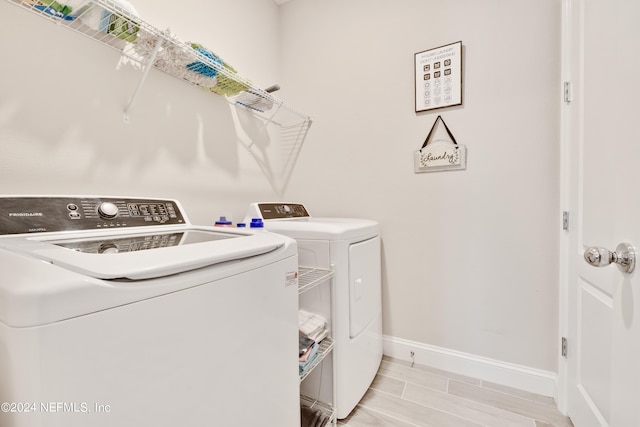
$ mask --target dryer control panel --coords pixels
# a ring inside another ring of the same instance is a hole
[[[171,200],[132,198],[93,197],[27,196],[23,197],[0,197],[0,235],[13,234],[81,230],[95,230],[179,224],[186,224],[188,220],[181,210],[178,201]]]
[[[299,218],[306,218],[310,216],[306,209],[302,204],[280,203],[259,203],[258,207],[261,215],[264,220],[276,219]]]

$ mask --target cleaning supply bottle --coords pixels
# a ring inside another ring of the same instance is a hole
[[[264,223],[262,219],[263,218],[253,218],[251,219],[250,228],[255,229],[263,229],[264,227]]]
[[[227,220],[226,216],[220,216],[218,221],[215,222],[215,226],[230,227],[234,226],[233,225],[231,221]]]

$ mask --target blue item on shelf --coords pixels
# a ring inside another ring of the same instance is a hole
[[[187,69],[209,77],[216,77],[218,73],[218,70],[200,61],[196,61],[186,65]],[[194,49],[203,55],[210,59],[221,67],[223,66],[222,60],[221,60],[207,50],[201,47],[194,47]]]
[[[35,8],[54,17],[69,21],[73,20],[76,18],[75,16],[67,15],[55,9],[54,7],[50,6],[38,5],[34,5]]]
[[[314,343],[305,362],[299,362],[299,374],[304,375],[311,367],[316,358],[320,356],[318,354],[319,346],[317,343]]]

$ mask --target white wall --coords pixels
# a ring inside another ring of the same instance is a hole
[[[560,7],[559,0],[527,1],[497,0],[404,0],[393,2],[378,0],[297,0],[282,6],[283,50],[283,82],[291,89],[290,101],[317,117],[290,186],[289,199],[304,200],[316,215],[371,217],[381,222],[384,254],[384,334],[554,372],[557,360],[559,195]],[[464,106],[417,114],[414,110],[413,53],[461,40],[464,47]],[[459,143],[468,147],[468,170],[414,175],[412,153],[420,147],[437,116],[441,114]]]
[[[218,214],[229,213],[239,220],[250,201],[283,198],[306,203],[314,215],[369,217],[381,221],[384,253],[384,334],[547,370],[555,370],[557,334],[559,75],[559,0],[400,0],[297,0],[278,7],[270,0],[186,0],[180,3],[134,0],[143,18],[161,28],[169,27],[183,39],[202,42],[260,85],[282,84],[282,98],[316,117],[286,193],[280,196],[245,149],[238,142],[228,103],[152,69],[133,110],[130,125],[123,124],[122,112],[141,74],[129,66],[118,67],[118,53],[0,1],[0,11],[7,24],[0,27],[0,194],[102,194],[174,197],[182,201],[195,223],[212,223]],[[413,53],[461,40],[464,46],[464,106],[416,115],[413,109]],[[419,148],[437,115],[441,114],[460,143],[468,146],[468,170],[415,175],[411,155]]]

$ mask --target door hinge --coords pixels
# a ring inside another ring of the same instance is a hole
[[[564,102],[569,103],[572,101],[572,91],[571,82],[567,81],[565,82],[564,83]]]
[[[569,230],[569,212],[567,211],[563,211],[562,216],[562,226],[563,230]]]
[[[561,355],[566,358],[567,356],[567,339],[564,337],[562,337],[561,344]]]

